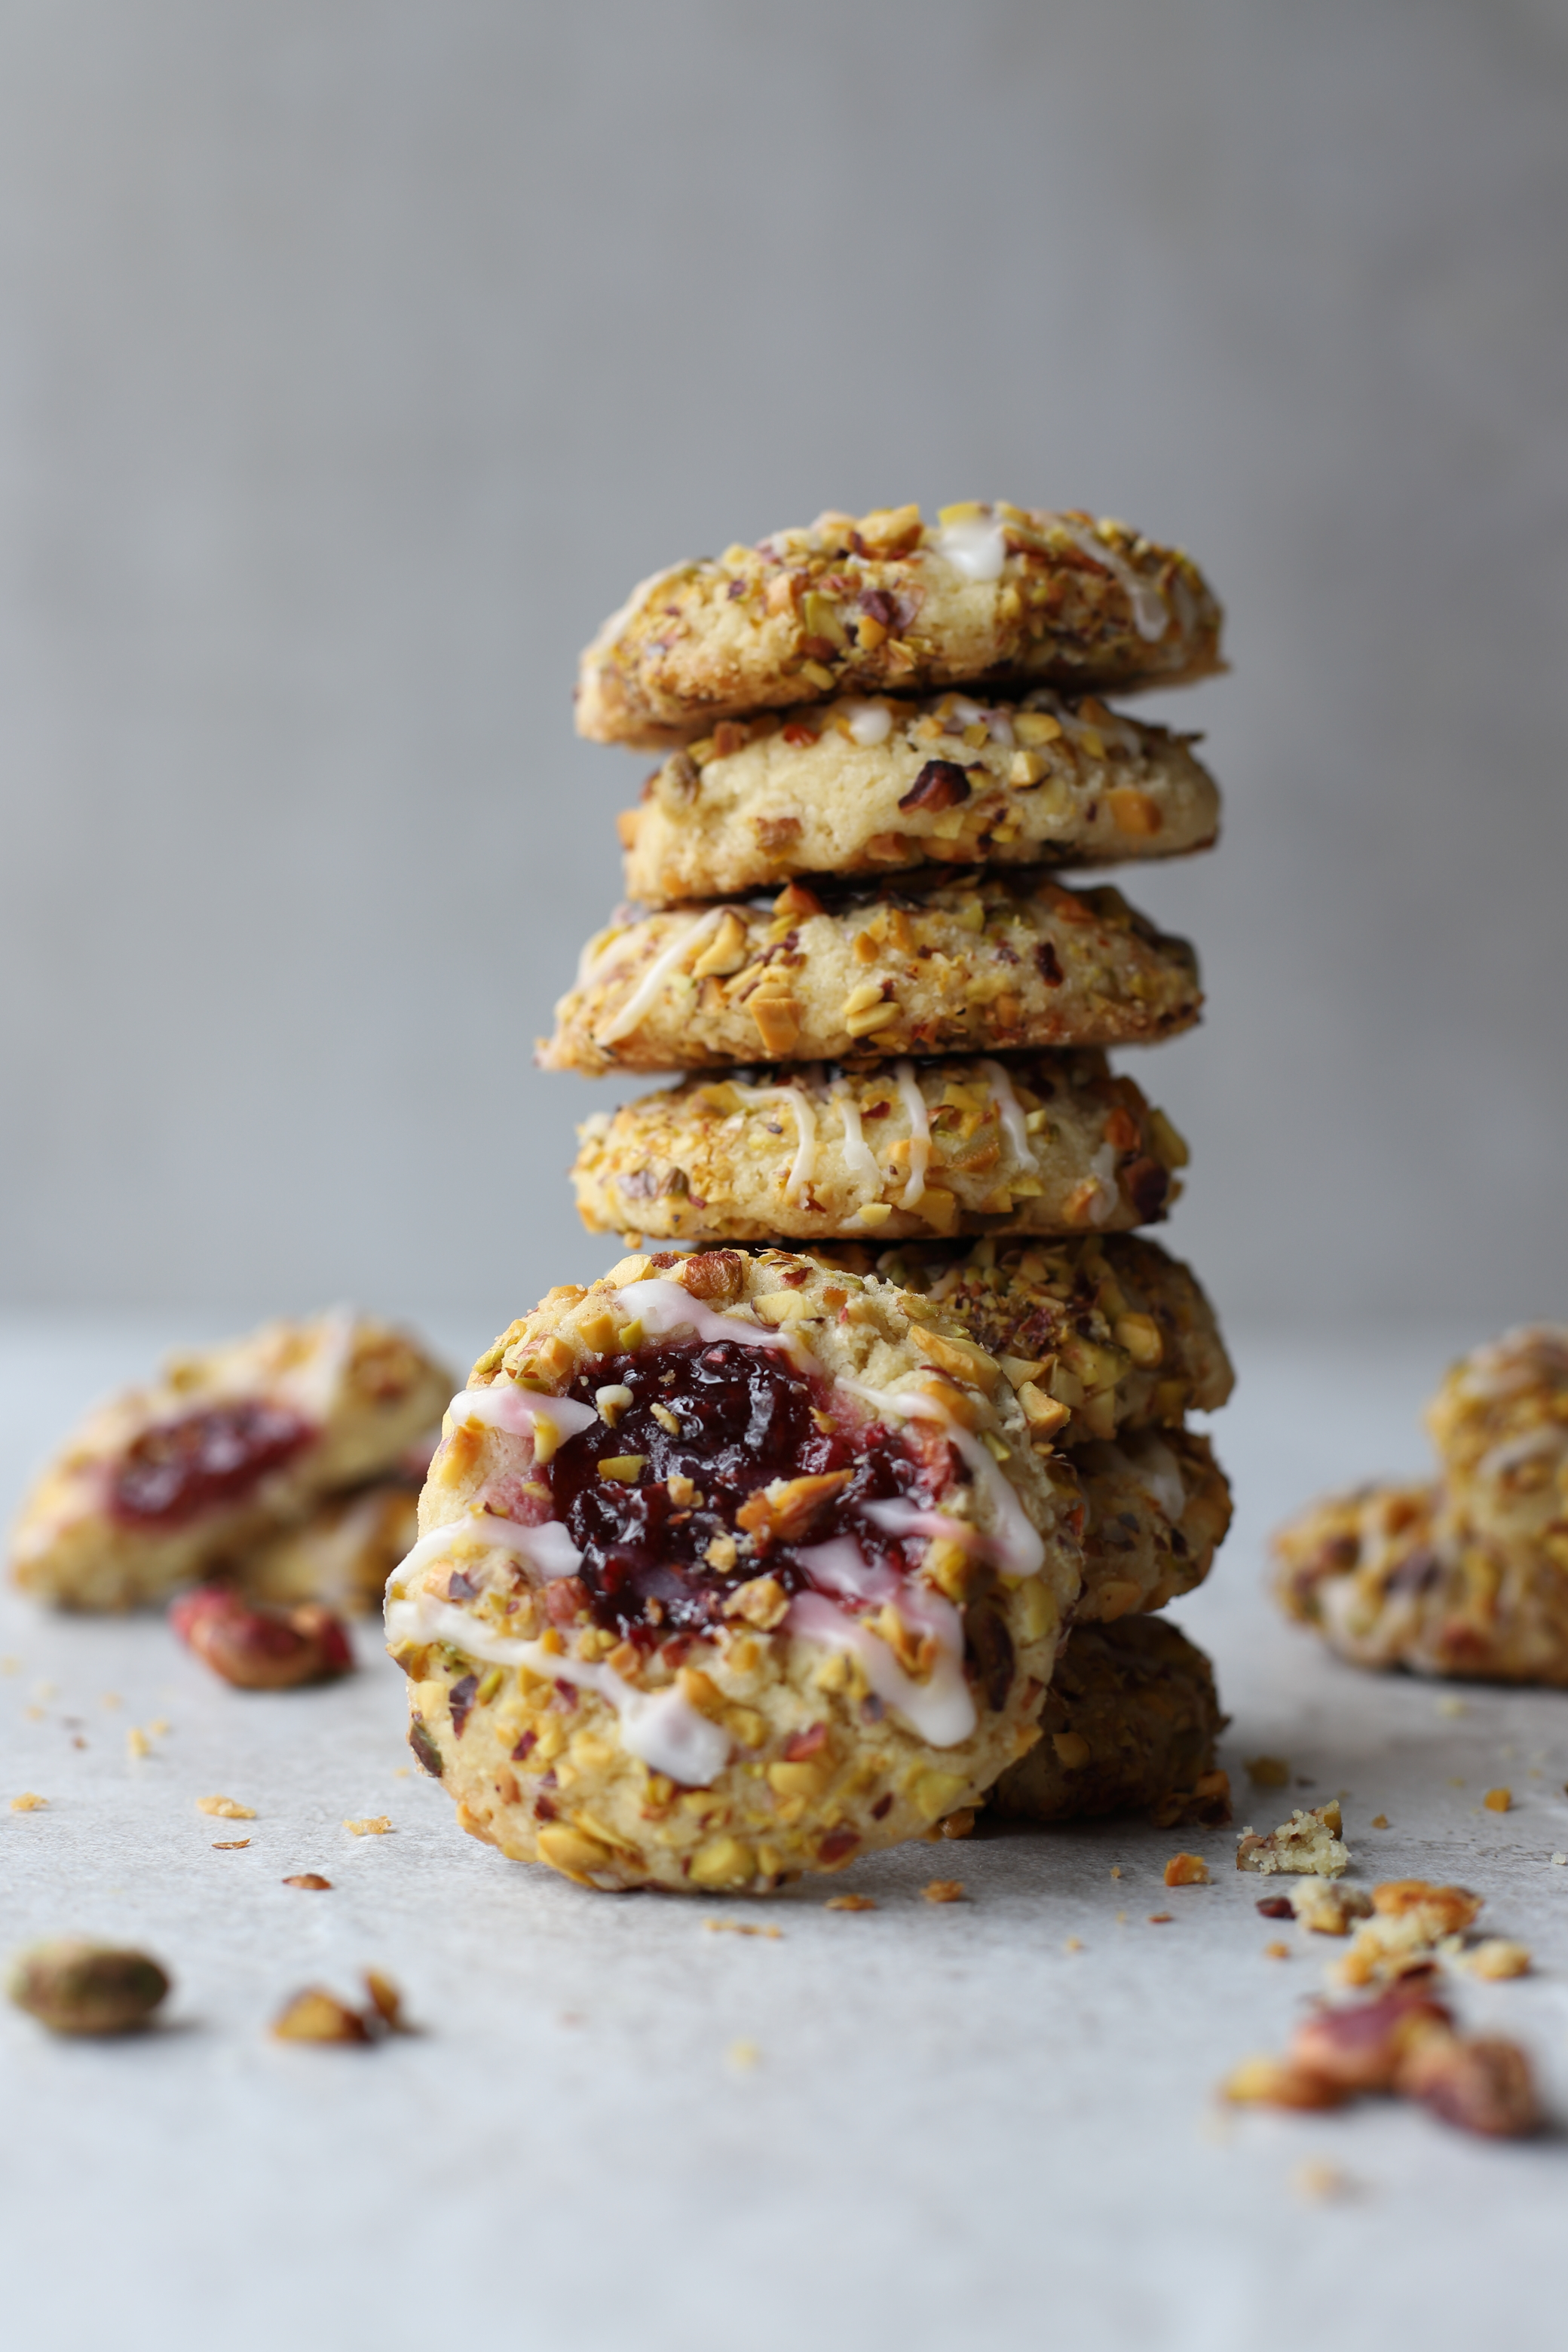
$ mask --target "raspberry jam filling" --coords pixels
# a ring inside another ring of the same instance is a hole
[[[111,1477],[108,1505],[114,1519],[126,1526],[176,1528],[244,1501],[263,1477],[283,1466],[317,1435],[314,1427],[288,1409],[268,1402],[244,1401],[212,1407],[149,1429],[130,1446]]]
[[[899,1498],[929,1509],[935,1480],[921,1444],[945,1459],[946,1444],[918,1425],[907,1433],[874,1422],[850,1432],[830,1412],[827,1383],[799,1372],[782,1349],[697,1341],[659,1346],[603,1359],[572,1385],[571,1396],[592,1406],[602,1389],[624,1387],[632,1398],[611,1424],[604,1418],[561,1445],[547,1468],[555,1511],[583,1555],[572,1597],[602,1627],[626,1635],[708,1631],[720,1621],[726,1598],[742,1583],[766,1573],[790,1595],[813,1587],[802,1552],[852,1535],[867,1563],[906,1577],[910,1567],[901,1544],[860,1514],[860,1505]],[[821,1498],[797,1530],[737,1525],[747,1498],[775,1479],[794,1480],[846,1472],[845,1483]],[[630,1475],[601,1475],[599,1465],[610,1461]]]

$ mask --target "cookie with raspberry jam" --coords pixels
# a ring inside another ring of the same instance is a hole
[[[412,1748],[458,1802],[460,1824],[517,1860],[541,1860],[587,1885],[763,1891],[802,1871],[826,1871],[916,1833],[973,1800],[1027,1748],[1080,1577],[1081,1507],[1070,1473],[1058,1485],[997,1364],[922,1300],[784,1251],[713,1250],[685,1258],[634,1256],[591,1286],[560,1288],[495,1343],[450,1408],[421,1505],[421,1538],[387,1588],[388,1645],[409,1678]]]
[[[671,756],[646,780],[639,803],[618,818],[628,894],[652,906],[727,897],[809,876],[888,876],[923,866],[1100,866],[1186,856],[1213,846],[1219,824],[1219,792],[1184,735],[1110,709],[1099,698],[1039,688],[1018,701],[952,692],[919,700],[847,697],[817,706],[726,721]]]
[[[910,694],[980,681],[1001,689],[1043,684],[1093,689],[1179,683],[1219,669],[1220,605],[1185,552],[1156,545],[1124,524],[1076,510],[1043,510],[977,502],[946,508],[929,526],[915,505],[856,517],[827,511],[808,528],[777,531],[752,547],[733,544],[718,559],[680,563],[641,583],[582,656],[577,693],[577,730],[595,740],[657,747],[700,737],[718,722],[845,694]]]
[[[309,1518],[327,1498],[396,1474],[405,1454],[437,1421],[451,1378],[415,1339],[383,1323],[341,1311],[310,1319],[271,1323],[251,1336],[172,1360],[157,1381],[117,1396],[87,1418],[31,1488],[12,1536],[11,1568],[15,1583],[41,1600],[75,1609],[121,1609],[160,1600],[179,1586],[229,1565],[276,1535]]]
[[[882,1242],[963,1233],[1061,1234],[1115,1231],[1163,1218],[1180,1190],[1173,1172],[1187,1158],[1183,1139],[1127,1076],[1112,1076],[1101,1054],[1089,1049],[1011,1058],[900,1059],[866,1065],[789,1064],[689,1080],[585,1121],[573,1173],[580,1215],[589,1229],[689,1243],[875,1236]]]
[[[1015,878],[995,875],[903,889],[818,894],[794,884],[770,903],[683,908],[616,921],[588,944],[577,986],[557,1005],[555,1033],[538,1051],[542,1066],[586,1072],[709,1068],[742,1063],[757,1055],[799,1062],[1160,1041],[1193,1025],[1203,1004],[1194,953],[1186,941],[1160,933],[1111,887],[1072,892],[1037,874]]]
[[[237,1557],[230,1566],[231,1580],[248,1599],[266,1604],[284,1606],[314,1601],[347,1614],[366,1615],[381,1611],[387,1579],[416,1539],[421,1476],[400,1476],[370,1484],[328,1498],[307,1519],[269,1538]]]
[[[1054,1822],[1135,1811],[1151,1815],[1161,1827],[1191,1822],[1217,1826],[1230,1821],[1228,1777],[1215,1767],[1215,1743],[1224,1727],[1211,1662],[1175,1626],[1142,1615],[1108,1625],[1075,1624],[1062,1653],[1040,1717],[1042,1738],[1029,1754],[1001,1777],[991,1801],[995,1811]]]

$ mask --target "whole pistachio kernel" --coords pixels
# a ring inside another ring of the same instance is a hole
[[[6,1990],[11,2000],[57,2033],[98,2035],[128,2032],[144,2028],[170,1990],[170,1979],[162,1967],[146,1954],[73,1938],[56,1938],[32,1947],[16,1956],[7,1975]]]

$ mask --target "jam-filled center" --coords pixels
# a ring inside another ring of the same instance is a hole
[[[245,1500],[263,1477],[283,1466],[317,1435],[312,1425],[284,1406],[251,1399],[206,1408],[145,1431],[126,1451],[110,1479],[109,1507],[114,1519],[130,1526],[175,1528]]]
[[[555,1511],[584,1557],[575,1580],[594,1622],[626,1635],[646,1629],[696,1632],[714,1625],[736,1586],[765,1573],[791,1594],[813,1583],[809,1553],[838,1538],[852,1537],[867,1567],[907,1575],[910,1565],[901,1542],[862,1514],[864,1504],[899,1499],[929,1510],[935,1482],[932,1455],[946,1447],[927,1431],[895,1431],[876,1421],[852,1430],[833,1409],[827,1382],[802,1372],[781,1349],[696,1340],[607,1357],[573,1383],[572,1396],[596,1407],[601,1418],[559,1448],[546,1470]],[[772,1481],[837,1480],[837,1484],[795,1492],[781,1518],[752,1501]]]

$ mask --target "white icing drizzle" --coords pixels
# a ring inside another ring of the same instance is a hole
[[[1003,1066],[994,1059],[984,1059],[980,1066],[988,1079],[1001,1120],[1019,1166],[1027,1172],[1037,1173],[1039,1162],[1028,1139],[1024,1114],[1009,1078]]]
[[[1119,1156],[1114,1146],[1107,1141],[1090,1156],[1089,1168],[1099,1188],[1089,1209],[1090,1222],[1097,1226],[1104,1225],[1116,1209],[1120,1197],[1118,1178]]]
[[[787,1633],[828,1648],[852,1652],[858,1657],[871,1690],[906,1720],[918,1736],[934,1748],[956,1747],[974,1731],[978,1717],[963,1672],[962,1624],[952,1605],[906,1587],[898,1602],[900,1613],[918,1629],[933,1633],[939,1656],[928,1681],[920,1684],[904,1673],[889,1645],[862,1622],[846,1615],[835,1601],[818,1593],[797,1594],[783,1623]]]
[[[459,1539],[487,1549],[524,1557],[548,1580],[574,1574],[583,1559],[563,1522],[553,1520],[529,1526],[479,1511],[437,1528],[418,1539],[389,1578],[388,1596],[401,1599],[406,1597],[402,1586],[394,1595],[394,1580],[405,1579],[432,1560],[447,1556]]]
[[[576,1400],[524,1391],[504,1377],[489,1387],[465,1390],[453,1399],[448,1410],[455,1428],[480,1424],[495,1427],[515,1436],[531,1436],[535,1423],[544,1423],[552,1428],[559,1444],[591,1427],[598,1417],[594,1408]]]
[[[914,1072],[912,1062],[904,1058],[894,1065],[893,1076],[910,1124],[910,1175],[900,1205],[906,1210],[912,1210],[924,1193],[931,1145],[928,1109]]]
[[[795,1343],[787,1333],[716,1312],[694,1297],[679,1284],[668,1278],[652,1277],[611,1294],[623,1315],[640,1323],[647,1337],[664,1337],[688,1326],[704,1341],[727,1340],[745,1346],[791,1350]]]
[[[900,1595],[906,1581],[883,1563],[868,1563],[853,1534],[845,1534],[816,1546],[795,1549],[795,1559],[805,1568],[813,1584],[822,1591],[853,1600],[877,1602]]]
[[[981,514],[941,525],[936,539],[941,552],[965,578],[977,583],[993,583],[1001,577],[1006,554],[1004,525],[987,509]]]
[[[831,1099],[838,1106],[843,1129],[841,1150],[847,1171],[854,1180],[868,1187],[873,1198],[879,1196],[882,1181],[881,1171],[865,1140],[860,1112],[850,1087],[840,1079],[831,1087]]]
[[[593,1042],[601,1046],[612,1045],[632,1033],[651,1008],[670,972],[682,959],[698,949],[721,925],[728,909],[716,907],[698,919],[678,920],[674,935],[654,958],[619,1012],[595,1028]]]
[[[786,1103],[796,1124],[796,1151],[784,1186],[784,1200],[797,1203],[804,1187],[815,1175],[817,1133],[815,1107],[802,1084],[795,1080],[782,1087],[753,1088],[735,1084],[735,1091],[746,1104],[755,1107],[773,1100]]]
[[[465,1522],[423,1539],[389,1580],[385,1619],[389,1648],[440,1642],[482,1663],[525,1668],[545,1678],[591,1689],[616,1711],[623,1747],[653,1769],[686,1785],[709,1786],[729,1760],[731,1743],[723,1730],[689,1706],[675,1685],[650,1694],[637,1690],[604,1664],[583,1661],[546,1648],[541,1641],[508,1636],[490,1629],[462,1607],[424,1591],[410,1598],[398,1584],[421,1550],[469,1530]]]
[[[887,740],[891,731],[892,715],[887,704],[879,701],[847,701],[841,706],[851,739],[859,746],[869,748],[878,746]]]
[[[867,1501],[857,1505],[858,1510],[885,1532],[900,1538],[910,1535],[946,1538],[977,1557],[988,1557],[995,1548],[990,1539],[970,1523],[945,1513],[924,1509],[902,1497],[894,1497],[878,1501]]]
[[[1158,587],[1135,570],[1120,553],[1106,544],[1097,534],[1060,513],[1051,515],[1049,521],[1062,531],[1087,555],[1114,576],[1129,600],[1136,630],[1144,642],[1154,643],[1165,635],[1172,614]]]
[[[1178,1463],[1171,1450],[1156,1434],[1143,1433],[1131,1453],[1116,1446],[1111,1449],[1115,1463],[1152,1500],[1173,1527],[1179,1523],[1185,1507],[1185,1487]]]
[[[883,1411],[907,1417],[936,1420],[944,1425],[949,1441],[971,1470],[989,1503],[997,1528],[991,1539],[998,1560],[1010,1574],[1019,1577],[1038,1572],[1045,1561],[1044,1540],[1025,1514],[1015,1490],[986,1447],[963,1427],[936,1398],[924,1391],[891,1391],[875,1390],[839,1374],[837,1384]]]

